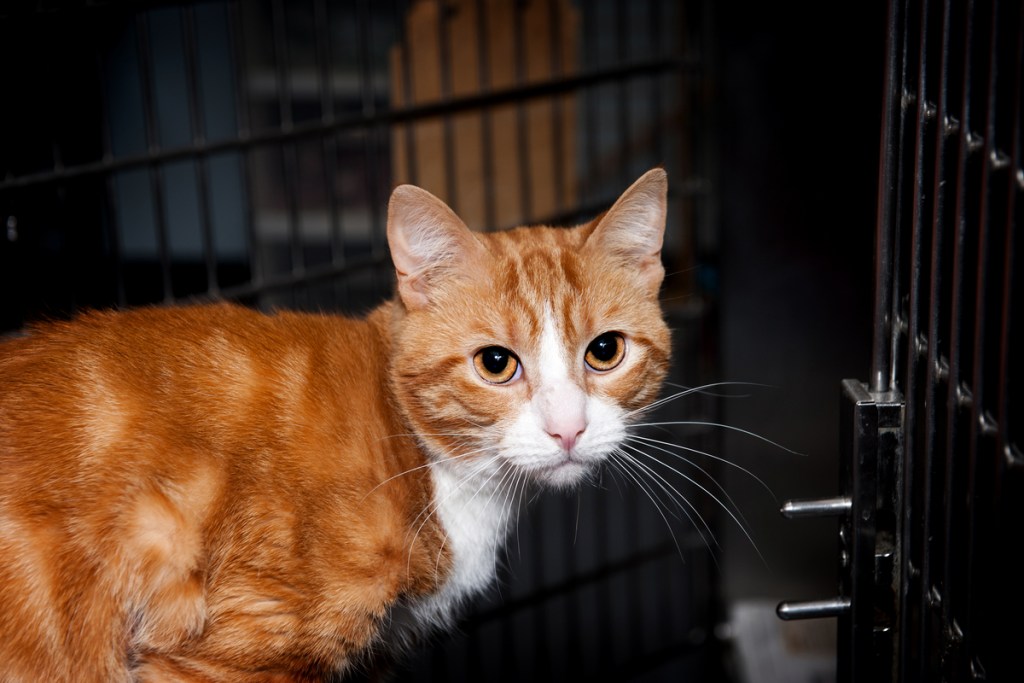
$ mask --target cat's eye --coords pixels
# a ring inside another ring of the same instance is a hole
[[[485,381],[495,384],[504,384],[516,377],[519,369],[519,362],[515,355],[507,349],[497,346],[489,346],[477,352],[474,357],[474,366],[477,372]]]
[[[625,354],[625,341],[621,334],[614,332],[608,332],[600,335],[593,340],[587,348],[585,359],[588,366],[594,370],[601,372],[611,370],[620,364]]]

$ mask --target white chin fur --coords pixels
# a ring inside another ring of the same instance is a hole
[[[584,480],[588,474],[596,468],[597,464],[589,464],[573,460],[566,459],[559,464],[532,473],[536,481],[548,486],[559,489],[567,489],[574,488]]]
[[[577,486],[599,467],[602,462],[618,447],[625,435],[625,420],[621,409],[596,397],[589,397],[587,401],[587,427],[569,454],[544,429],[536,413],[527,407],[522,410],[516,419],[506,430],[498,449],[505,460],[522,471],[534,481],[555,488],[564,489]]]

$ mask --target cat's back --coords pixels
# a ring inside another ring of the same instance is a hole
[[[174,652],[195,662],[227,661],[241,670],[267,667],[289,670],[293,659],[336,667],[343,652],[331,627],[340,617],[324,607],[326,594],[346,615],[352,643],[365,642],[387,601],[395,599],[400,581],[384,569],[416,511],[423,509],[428,491],[418,472],[380,490],[378,484],[419,464],[390,407],[384,378],[388,354],[384,312],[361,319],[290,313],[265,315],[233,304],[86,313],[70,321],[46,323],[0,345],[0,599],[5,605],[0,625],[0,680],[15,680],[122,680],[131,665],[124,653],[157,667],[169,666],[160,653]],[[339,600],[338,586],[360,586],[368,587]],[[405,555],[391,564],[407,568]]]
[[[0,385],[9,390],[24,389],[33,384],[43,388],[38,378],[99,378],[100,372],[112,381],[170,379],[199,374],[242,377],[257,370],[251,363],[258,360],[272,360],[291,349],[310,349],[329,336],[341,344],[356,343],[365,333],[365,321],[329,316],[287,313],[267,315],[236,304],[217,304],[171,307],[150,307],[116,311],[87,311],[70,320],[49,321],[30,325],[19,335],[0,343]],[[150,390],[161,387],[147,383]]]
[[[161,387],[160,380],[171,381],[203,372],[228,376],[245,370],[236,362],[245,357],[256,357],[284,340],[272,318],[230,304],[203,306],[138,308],[124,311],[87,311],[70,320],[47,321],[30,325],[22,334],[0,344],[0,401],[18,391],[21,400],[31,396],[56,393],[53,382],[90,382],[102,389],[115,385],[122,391],[157,392]],[[73,392],[65,394],[70,402],[78,397]],[[65,389],[77,389],[63,383]]]
[[[68,321],[49,322],[29,327],[24,335],[0,344],[0,433],[12,439],[20,429],[43,436],[57,430],[62,438],[74,437],[83,444],[115,431],[154,432],[188,426],[195,438],[213,438],[216,430],[228,430],[233,422],[245,423],[249,430],[261,423],[260,416],[297,417],[288,411],[323,373],[331,374],[335,394],[358,391],[362,378],[387,360],[375,351],[370,324],[364,320],[286,313],[267,315],[237,305],[219,304],[202,306],[143,308],[119,312],[91,311]],[[358,362],[345,362],[352,354],[332,353],[333,349],[360,349]],[[12,448],[0,448],[0,457]]]
[[[69,321],[46,323],[29,328],[25,335],[0,345],[0,491],[6,491],[0,506],[23,496],[66,498],[73,492],[89,499],[102,494],[102,486],[127,487],[137,480],[205,468],[253,478],[254,473],[306,468],[298,459],[322,446],[326,438],[342,444],[366,424],[379,424],[388,410],[381,380],[387,354],[373,321],[294,313],[263,314],[237,305],[144,308],[120,312],[89,312]]]

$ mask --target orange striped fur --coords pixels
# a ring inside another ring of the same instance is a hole
[[[519,495],[533,484],[574,485],[601,464],[628,420],[628,412],[654,401],[668,362],[669,337],[657,302],[665,197],[665,173],[655,169],[636,182],[603,217],[575,229],[525,228],[496,233],[471,233],[441,201],[409,185],[395,189],[389,209],[389,236],[398,279],[397,297],[361,319],[281,312],[269,315],[226,304],[85,313],[68,322],[43,323],[0,347],[0,681],[321,681],[365,663],[370,653],[391,651],[449,623],[461,602],[491,581],[493,561]],[[473,363],[479,351],[495,346],[513,353],[520,373],[504,385],[488,382]],[[597,373],[584,362],[593,339],[611,331],[622,337],[625,352],[617,368]],[[491,493],[469,494],[469,484]]]

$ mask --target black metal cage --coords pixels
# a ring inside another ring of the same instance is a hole
[[[0,332],[14,333],[26,322],[90,307],[118,307],[228,298],[258,307],[362,311],[389,295],[393,282],[383,233],[388,192],[399,181],[419,184],[441,196],[477,230],[531,223],[575,223],[595,215],[647,168],[663,164],[671,177],[665,302],[676,334],[674,381],[692,386],[714,379],[713,303],[692,264],[710,259],[715,247],[707,110],[709,13],[699,2],[571,2],[567,0],[485,0],[124,2],[91,0],[78,2],[11,2],[0,5],[0,60],[5,104],[0,108],[0,288]],[[673,520],[644,498],[664,493],[610,480],[574,499],[548,498],[524,513],[499,596],[482,604],[458,635],[410,662],[401,675],[417,680],[538,680],[604,678],[623,680],[645,673],[718,677],[715,626],[721,616],[712,538],[717,516],[708,494],[717,463],[699,454],[713,450],[713,435],[697,426],[684,434],[692,465],[669,456],[648,465],[683,487],[692,482],[692,505]],[[712,423],[717,401],[700,394],[672,406],[672,419]]]
[[[843,384],[843,457],[839,498],[790,504],[787,513],[840,513],[840,597],[818,603],[781,605],[783,617],[839,615],[839,680],[860,681],[1012,681],[1022,677],[1018,646],[1024,641],[1021,534],[1024,530],[1024,360],[1024,318],[1019,245],[1024,187],[1021,140],[1024,16],[1020,2],[891,1],[877,212],[875,329],[872,374],[867,382],[847,381]]]

